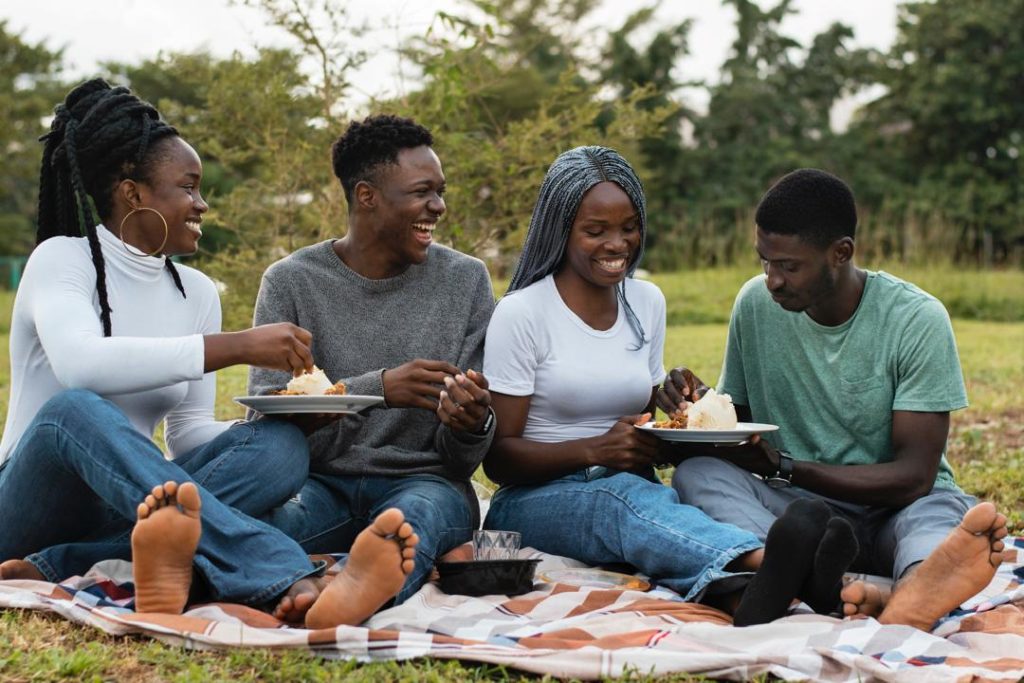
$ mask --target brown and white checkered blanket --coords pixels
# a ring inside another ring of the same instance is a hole
[[[0,582],[0,607],[47,610],[113,634],[140,634],[193,649],[226,649],[242,647],[307,649],[324,658],[366,661],[436,657],[500,664],[531,672],[590,679],[636,673],[690,672],[716,678],[744,680],[764,673],[789,679],[833,681],[1021,680],[1024,668],[1024,539],[1010,539],[1018,549],[1018,562],[1004,564],[989,587],[927,633],[909,627],[881,625],[873,619],[844,621],[812,614],[798,607],[791,615],[767,625],[736,629],[725,614],[703,606],[685,603],[670,591],[635,592],[536,583],[535,591],[515,598],[496,596],[481,598],[447,595],[430,583],[404,604],[378,613],[363,626],[314,631],[284,627],[269,615],[237,604],[198,605],[181,616],[137,614],[123,606],[131,599],[130,565],[118,562],[101,563],[88,575],[58,585],[27,581]],[[577,565],[560,557],[545,556],[540,570]]]

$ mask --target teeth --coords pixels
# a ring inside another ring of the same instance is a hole
[[[427,223],[417,223],[413,225],[414,229],[432,232],[436,226],[435,224]]]
[[[626,263],[626,259],[617,259],[615,260],[600,260],[599,263],[603,266],[609,269],[619,269],[624,267]]]

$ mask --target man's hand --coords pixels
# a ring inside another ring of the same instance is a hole
[[[652,417],[649,413],[638,415],[621,417],[603,436],[593,438],[588,459],[591,465],[599,465],[622,471],[640,471],[653,465],[658,457],[660,439],[635,427],[645,423]]]
[[[417,359],[394,368],[385,370],[382,376],[383,391],[386,404],[390,407],[411,407],[435,411],[446,379],[462,373],[453,365],[444,361]]]
[[[684,367],[679,367],[674,369],[667,375],[663,387],[657,392],[656,399],[657,406],[668,415],[672,415],[682,407],[686,401],[695,402],[710,388],[689,369]]]
[[[313,360],[310,348],[312,337],[310,332],[293,324],[284,322],[262,325],[228,335],[212,335],[219,337],[232,336],[239,356],[238,362],[262,368],[290,371],[294,375],[313,370]]]
[[[759,435],[754,435],[747,444],[731,447],[721,447],[716,449],[715,456],[728,461],[748,471],[763,477],[774,475],[779,469],[780,457],[777,449],[761,439]]]
[[[488,388],[489,384],[483,374],[470,369],[467,373],[444,378],[445,389],[440,392],[436,412],[442,423],[457,431],[476,433],[483,428],[491,402],[491,398]]]

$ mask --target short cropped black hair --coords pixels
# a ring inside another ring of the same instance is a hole
[[[376,173],[385,165],[397,164],[399,150],[433,145],[433,137],[429,130],[410,119],[391,115],[373,115],[361,121],[354,121],[332,146],[332,162],[334,174],[341,182],[346,199],[351,205],[353,189],[357,183],[364,180],[372,182]]]
[[[794,171],[782,177],[765,194],[760,201],[756,210],[755,221],[758,227],[768,233],[796,235],[807,243],[823,248],[843,237],[854,237],[857,224],[856,204],[852,190],[843,180],[822,170],[806,168]]]

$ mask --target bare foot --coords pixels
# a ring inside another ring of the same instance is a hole
[[[301,624],[304,620],[306,614],[324,589],[328,582],[327,578],[319,577],[309,577],[298,581],[292,585],[274,609],[273,616],[278,619],[290,623]]]
[[[843,616],[857,618],[878,617],[882,612],[891,595],[890,589],[882,587],[874,583],[861,580],[856,580],[843,587],[840,596],[843,603]]]
[[[136,612],[155,612],[180,614],[185,607],[192,579],[192,563],[201,533],[200,511],[201,503],[197,487],[189,481],[179,487],[176,482],[170,481],[155,488],[137,508],[138,519],[131,536]]]
[[[1001,539],[1007,534],[1005,515],[999,514],[991,502],[983,502],[968,510],[961,522],[925,560],[908,576],[899,583],[879,617],[879,622],[886,624],[903,624],[929,631],[937,620],[983,589],[990,582],[1003,558],[1004,544]]]
[[[35,566],[25,560],[13,559],[0,563],[0,580],[15,580],[13,579],[45,581],[45,577]]]
[[[330,582],[306,614],[305,625],[310,629],[331,628],[340,625],[356,625],[366,620],[399,591],[414,567],[415,547],[420,540],[398,508],[390,508],[380,514],[369,527],[358,535],[351,549],[348,560],[341,572]]]

